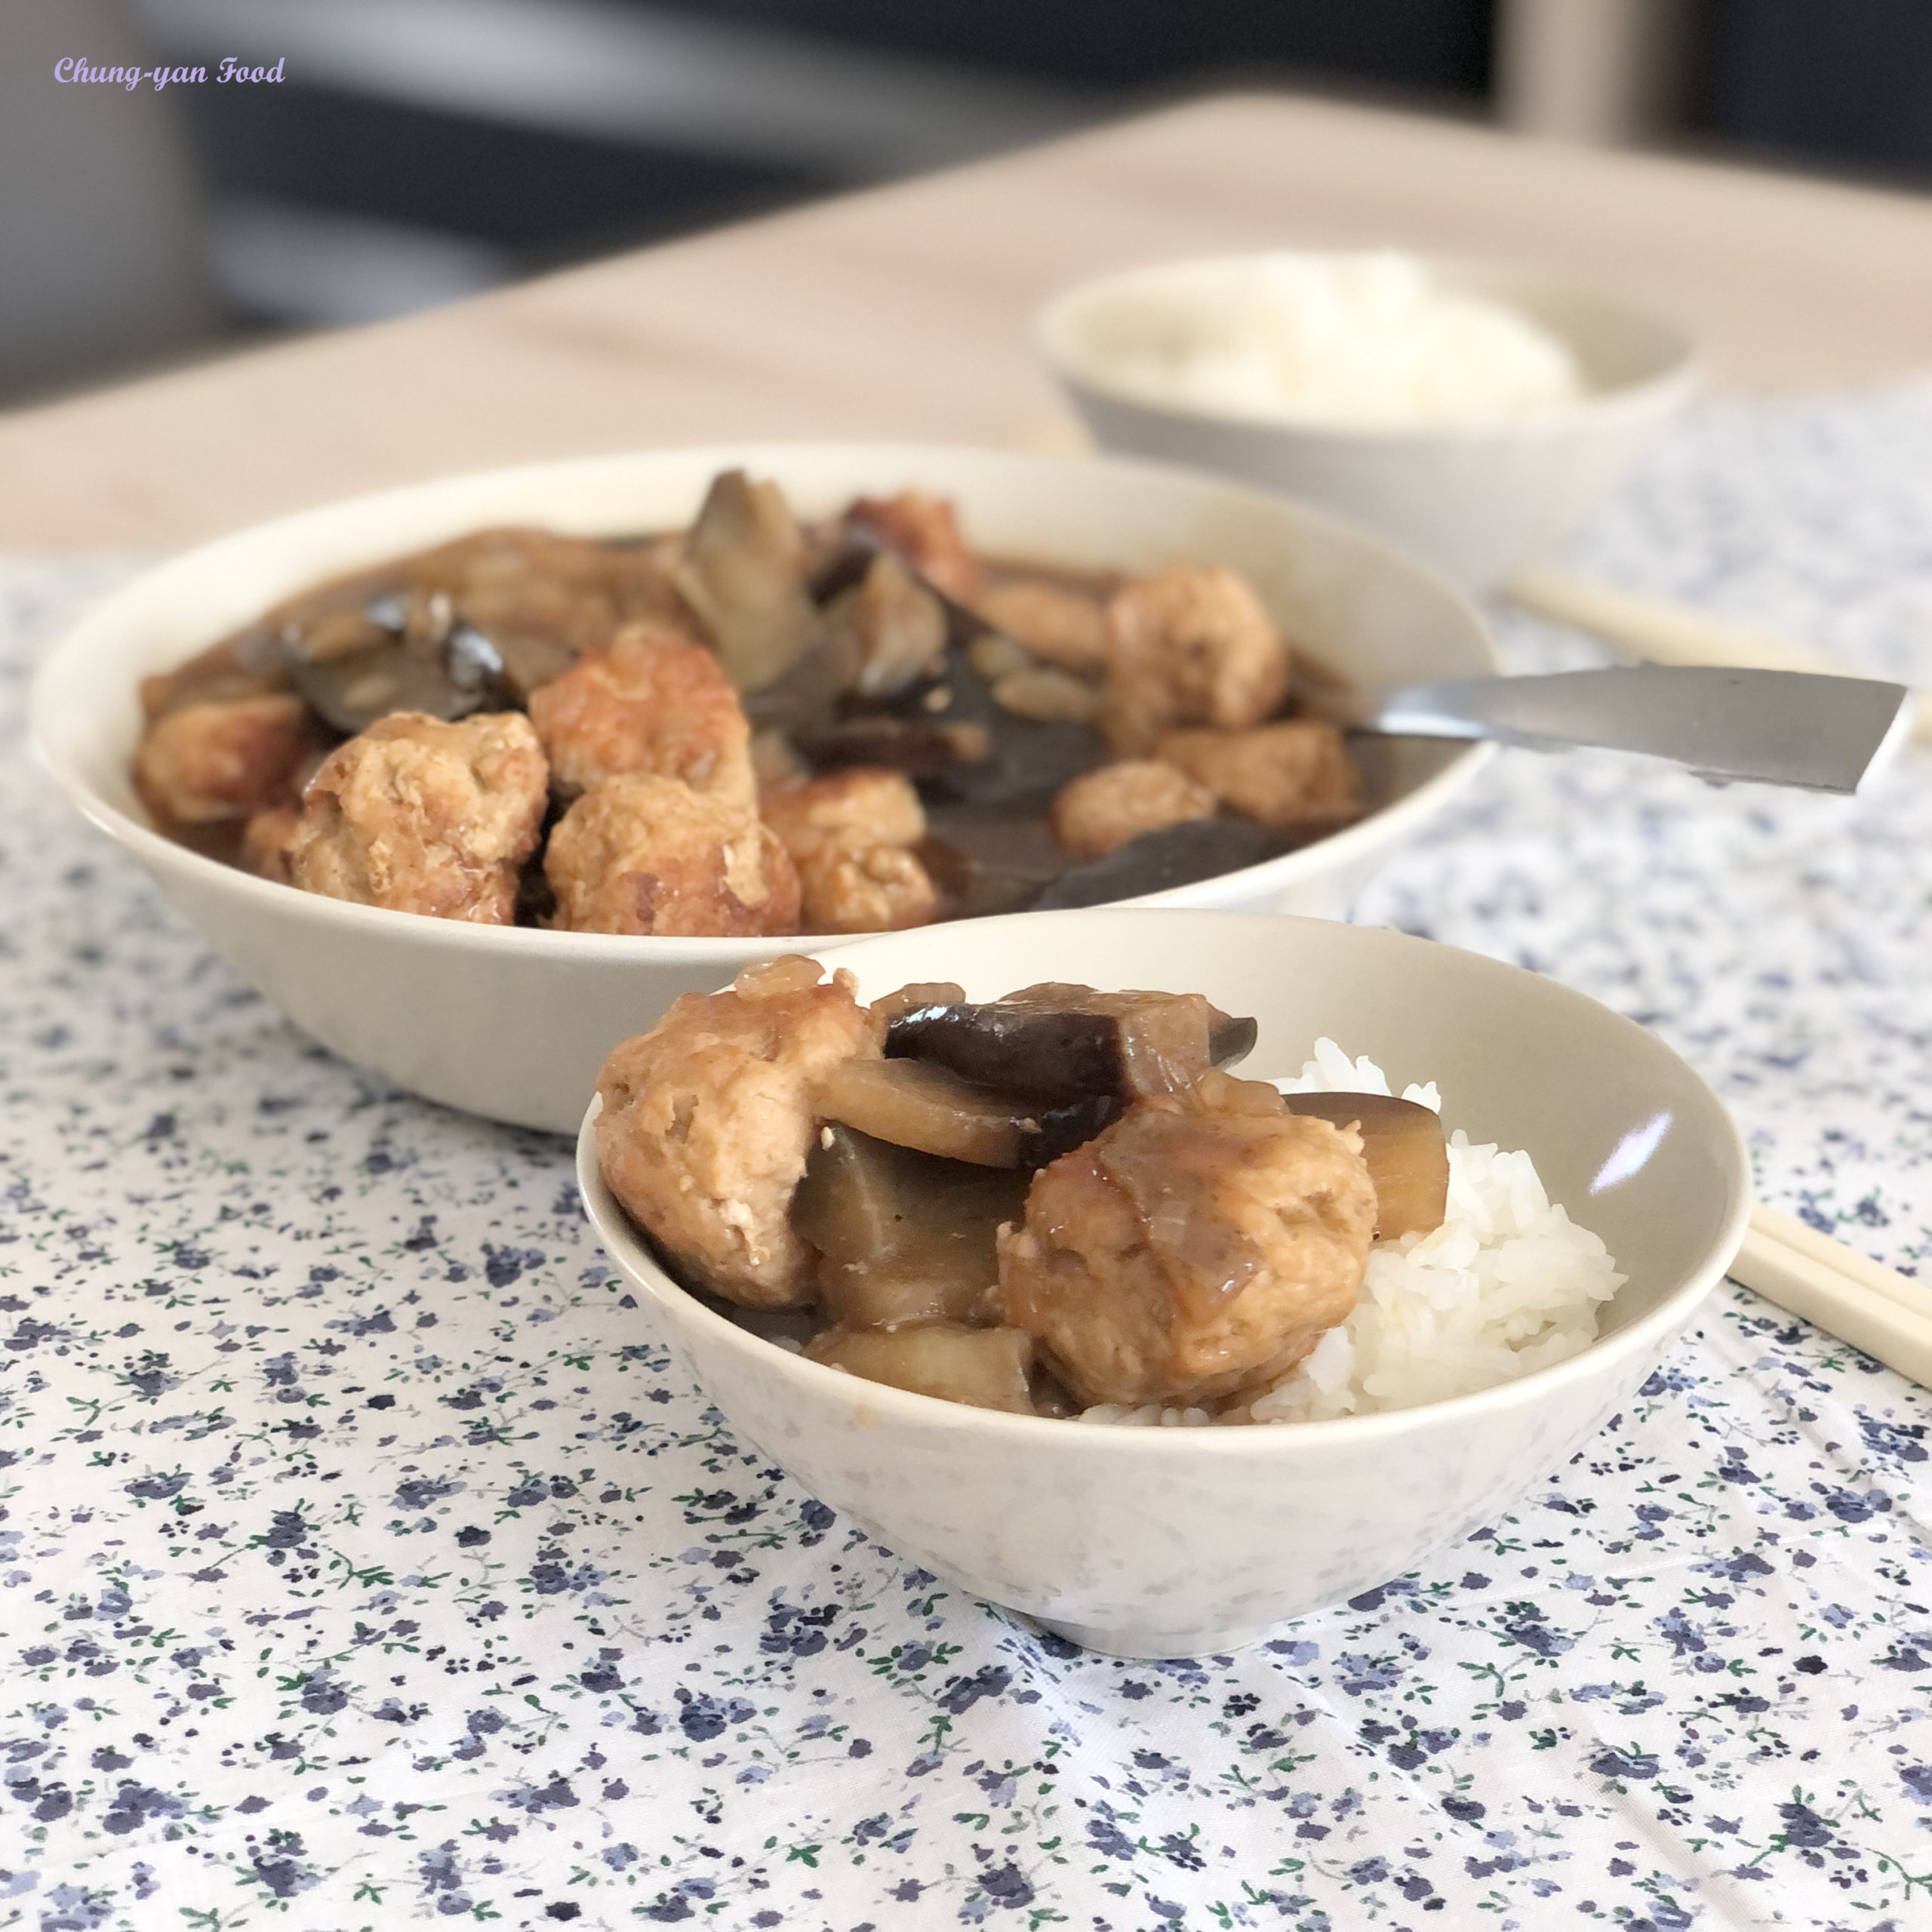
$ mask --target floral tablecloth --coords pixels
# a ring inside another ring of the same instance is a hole
[[[0,568],[6,730],[0,789],[0,1918],[45,1928],[354,1928],[463,1917],[521,1926],[1221,1927],[1892,1927],[1932,1924],[1932,1596],[1924,1393],[1730,1286],[1626,1412],[1567,1467],[1530,1472],[1521,1506],[1426,1566],[1243,1654],[1134,1664],[1083,1654],[904,1565],[739,1444],[666,1358],[586,1232],[563,1143],[460,1117],[405,1097],[314,1048],[202,948],[127,861],[70,817],[20,749],[18,704],[35,647],[117,568],[17,560]],[[1533,965],[1642,1019],[1703,1070],[1744,1124],[1766,1198],[1911,1271],[1932,1242],[1932,758],[1917,752],[1857,803],[1706,786],[1608,760],[1512,755],[1370,891],[1358,913]],[[1932,398],[1897,392],[1698,411],[1577,549],[1602,574],[1783,629],[1869,667],[1932,677]],[[1508,635],[1525,666],[1588,655],[1519,623]]]

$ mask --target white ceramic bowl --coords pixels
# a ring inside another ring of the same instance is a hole
[[[1491,298],[1529,315],[1568,344],[1580,363],[1589,391],[1582,400],[1527,419],[1488,426],[1352,427],[1257,420],[1153,402],[1108,380],[1108,352],[1145,338],[1149,297],[1185,296],[1191,281],[1238,265],[1239,257],[1158,265],[1083,284],[1058,297],[1041,314],[1037,334],[1045,358],[1100,445],[1108,451],[1175,461],[1241,478],[1320,505],[1384,536],[1465,587],[1484,587],[1544,552],[1575,527],[1626,474],[1658,429],[1690,396],[1697,378],[1694,341],[1675,325],[1604,297],[1524,273],[1438,260],[1427,264],[1441,287]]]
[[[32,694],[32,726],[42,756],[78,809],[137,857],[208,943],[300,1026],[334,1051],[432,1100],[515,1124],[573,1133],[610,1047],[650,1024],[679,992],[709,989],[774,947],[767,940],[631,937],[477,926],[342,903],[265,881],[195,854],[152,831],[130,786],[128,768],[140,733],[138,679],[178,663],[285,596],[340,573],[493,524],[525,521],[590,535],[670,528],[689,522],[716,471],[737,464],[777,479],[804,515],[831,514],[855,496],[916,486],[954,497],[971,540],[993,554],[1143,571],[1186,556],[1243,570],[1287,633],[1330,663],[1371,683],[1491,672],[1498,663],[1481,618],[1444,586],[1377,543],[1259,491],[1144,466],[892,445],[777,445],[644,453],[470,475],[377,495],[283,519],[213,543],[168,564],[96,607],[48,656]],[[1489,749],[1411,741],[1385,745],[1370,777],[1381,808],[1340,835],[1260,865],[1159,895],[1152,903],[1340,914],[1376,863],[1478,770]]]
[[[1557,983],[1478,956],[1380,929],[1241,915],[1103,910],[989,921],[865,940],[836,954],[869,999],[913,980],[955,979],[982,999],[1041,980],[1204,992],[1223,1010],[1260,1020],[1260,1041],[1243,1074],[1296,1074],[1319,1034],[1382,1064],[1397,1091],[1412,1079],[1439,1081],[1446,1124],[1532,1154],[1552,1198],[1605,1239],[1628,1280],[1604,1311],[1601,1339],[1572,1360],[1482,1393],[1403,1411],[1309,1424],[1228,1429],[1112,1428],[983,1411],[860,1380],[781,1351],[682,1290],[665,1274],[600,1180],[590,1120],[579,1138],[579,1180],[592,1222],[661,1337],[745,1438],[897,1552],[1093,1648],[1131,1656],[1199,1654],[1255,1641],[1285,1619],[1340,1601],[1413,1569],[1553,1469],[1632,1396],[1735,1253],[1749,1210],[1746,1155],[1723,1106],[1686,1064],[1641,1028]]]

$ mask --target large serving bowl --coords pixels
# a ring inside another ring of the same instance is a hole
[[[1569,346],[1582,370],[1587,392],[1576,401],[1522,420],[1478,426],[1361,427],[1259,420],[1154,401],[1110,379],[1105,366],[1111,352],[1161,325],[1159,305],[1243,260],[1236,257],[1158,265],[1082,284],[1057,298],[1041,314],[1038,335],[1046,360],[1100,447],[1110,451],[1198,466],[1288,493],[1376,531],[1465,587],[1487,586],[1548,549],[1580,523],[1623,478],[1696,386],[1698,361],[1692,339],[1675,324],[1601,295],[1523,272],[1438,259],[1427,265],[1443,289],[1487,297],[1524,314]]]
[[[1101,910],[995,920],[865,940],[836,953],[868,999],[911,981],[956,979],[977,999],[1042,980],[1203,992],[1226,1011],[1257,1017],[1260,1037],[1243,1074],[1297,1074],[1318,1035],[1380,1063],[1393,1085],[1436,1079],[1447,1124],[1532,1154],[1552,1197],[1605,1240],[1627,1281],[1604,1311],[1599,1340],[1570,1361],[1484,1392],[1401,1411],[1312,1423],[1186,1429],[1110,1426],[983,1411],[862,1380],[785,1352],[675,1284],[599,1178],[592,1114],[579,1139],[579,1179],[592,1220],[651,1323],[684,1367],[746,1439],[899,1554],[1089,1647],[1126,1656],[1181,1655],[1229,1649],[1413,1569],[1556,1468],[1632,1396],[1733,1257],[1749,1211],[1746,1155],[1723,1106],[1685,1063],[1641,1028],[1557,983],[1484,958],[1378,929],[1229,914]]]
[[[1251,489],[1142,466],[906,446],[779,445],[645,453],[475,475],[372,496],[281,520],[211,544],[162,566],[98,606],[49,654],[32,696],[32,729],[42,757],[76,806],[146,866],[172,903],[250,982],[329,1049],[432,1100],[521,1125],[574,1132],[608,1049],[651,1023],[680,992],[709,989],[771,948],[768,940],[593,935],[474,925],[339,902],[261,880],[195,854],[155,832],[132,791],[128,768],[141,727],[137,688],[142,676],[172,667],[288,595],[341,573],[492,525],[523,522],[593,536],[663,530],[688,524],[715,472],[736,465],[777,479],[801,515],[830,515],[855,497],[915,487],[953,497],[971,543],[995,555],[1140,571],[1183,558],[1226,564],[1246,573],[1287,635],[1329,665],[1367,682],[1398,682],[1494,671],[1497,660],[1480,618],[1444,585],[1373,540]],[[1377,808],[1355,826],[1302,850],[1144,902],[1339,915],[1375,864],[1476,772],[1487,750],[1411,741],[1381,746],[1369,776]]]

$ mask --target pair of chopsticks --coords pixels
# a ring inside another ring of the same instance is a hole
[[[1924,1386],[1932,1387],[1932,1286],[1904,1276],[1789,1216],[1761,1204],[1754,1207],[1746,1234],[1728,1274],[1785,1310],[1805,1318]]]
[[[1841,676],[1854,675],[1847,666],[1767,636],[1675,605],[1631,594],[1547,568],[1534,566],[1522,570],[1501,587],[1506,597],[1535,615],[1592,633],[1627,654],[1659,664],[1781,670]],[[1912,701],[1912,737],[1932,744],[1932,694],[1920,693]]]
[[[1898,1273],[1791,1217],[1759,1204],[1729,1274],[1789,1312],[1800,1315],[1922,1385],[1932,1388],[1932,1287]],[[1626,654],[1658,663],[1775,669],[1844,675],[1846,667],[1810,652],[1675,605],[1635,595],[1548,568],[1532,566],[1503,586],[1505,595],[1536,615],[1595,634]],[[1921,694],[1915,700],[1912,736],[1921,743],[1932,743],[1932,694]]]

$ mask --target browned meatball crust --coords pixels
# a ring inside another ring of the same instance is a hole
[[[1118,751],[1134,755],[1149,749],[1160,732],[1172,726],[1198,724],[1235,729],[1260,723],[1278,708],[1287,693],[1290,654],[1251,588],[1237,574],[1225,568],[1181,563],[1124,586],[1108,607],[1111,642],[1104,728]]]
[[[797,931],[800,895],[796,872],[779,838],[737,801],[699,792],[675,778],[635,775],[608,780],[580,798],[552,829],[545,854],[544,872],[557,901],[552,924],[557,930],[663,936],[759,937]]]
[[[1079,860],[1097,860],[1144,833],[1181,823],[1213,817],[1217,810],[1214,793],[1173,764],[1155,759],[1137,759],[1109,764],[1072,780],[1057,795],[1048,811],[1050,825],[1060,842]]]
[[[291,693],[278,693],[192,703],[159,716],[148,728],[136,753],[136,787],[150,811],[178,824],[200,824],[244,818],[293,798],[300,769],[327,740],[320,737],[302,699]]]
[[[912,852],[899,846],[877,845],[851,851],[836,848],[823,850],[798,863],[801,929],[816,933],[859,934],[903,930],[931,922],[937,915],[940,900],[937,886],[921,860]]]
[[[1074,1392],[1085,1403],[1201,1402],[1281,1374],[1352,1310],[1360,1291],[1377,1215],[1375,1193],[1353,1131],[1285,1112],[1272,1089],[1212,1075],[1201,1090],[1232,1096],[1233,1104],[1203,1108],[1166,1100],[1140,1100],[1097,1138],[1043,1169],[1031,1185],[1023,1225],[1001,1230],[998,1303],[1006,1321],[1035,1336]]]
[[[1157,755],[1186,772],[1234,811],[1280,828],[1346,818],[1360,809],[1360,780],[1340,729],[1324,720],[1294,719],[1243,731],[1184,730],[1164,733],[1157,742]]]
[[[858,849],[877,845],[911,846],[924,837],[927,828],[924,810],[912,781],[902,772],[878,768],[854,767],[800,783],[783,785],[766,792],[760,801],[761,815],[777,834],[795,860],[802,860],[829,847]]]
[[[820,985],[816,964],[793,958],[749,970],[724,995],[681,996],[648,1033],[622,1043],[608,1059],[598,1083],[603,1106],[595,1128],[601,1174],[614,1194],[691,1278],[746,1306],[778,1307],[812,1300],[817,1255],[791,1227],[788,1211],[818,1130],[816,1091],[829,1070],[848,1060],[881,1056],[884,1023],[854,1000],[849,973]]]
[[[624,631],[607,648],[586,653],[571,670],[531,693],[528,712],[549,761],[552,785],[562,796],[574,796],[611,777],[643,773],[681,780],[696,790],[750,804],[755,791],[749,752],[749,729],[738,697],[712,652],[682,634],[661,626],[635,626]]]
[[[549,791],[546,763],[530,721],[518,712],[487,713],[450,724],[417,712],[386,716],[331,753],[309,783],[301,818],[287,849],[290,879],[302,889],[339,899],[475,923],[509,924],[514,918],[518,868],[536,846]]]
[[[817,933],[855,933],[898,930],[928,922],[938,911],[939,891],[923,864],[910,849],[926,835],[925,813],[912,782],[901,772],[871,768],[855,768],[768,791],[760,802],[764,820],[781,840],[798,868],[804,929]]]

